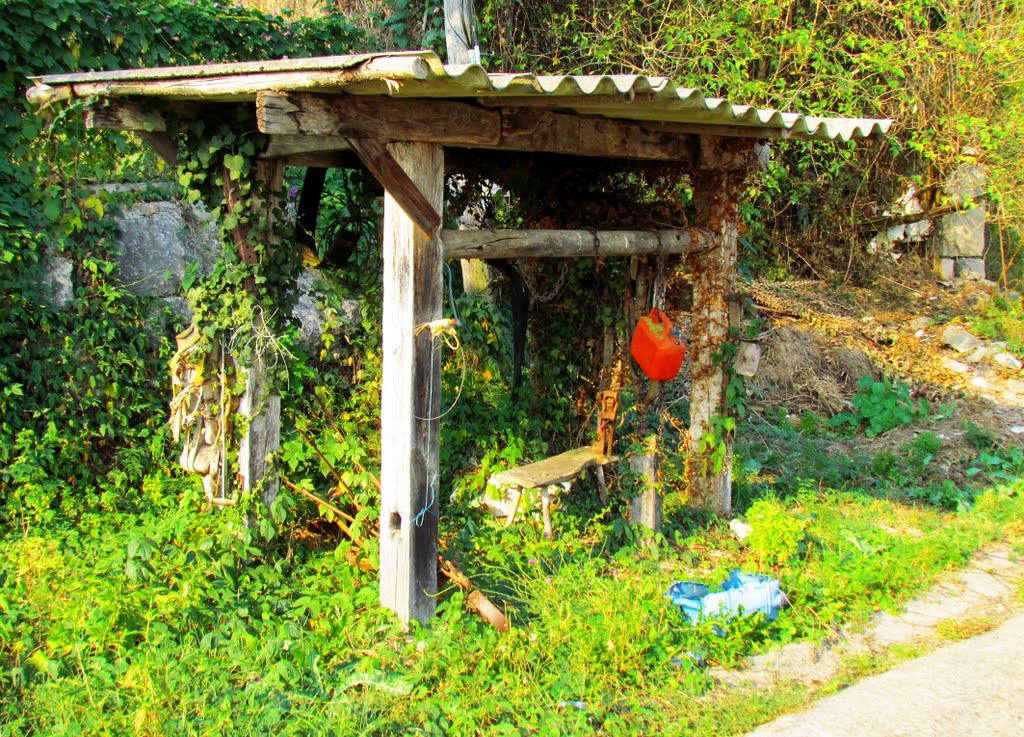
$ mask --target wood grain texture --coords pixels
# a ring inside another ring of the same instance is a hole
[[[247,375],[245,392],[239,409],[248,419],[248,426],[239,448],[239,465],[243,491],[248,493],[260,489],[261,499],[268,510],[276,498],[279,488],[279,478],[271,472],[266,458],[280,447],[280,396],[270,393],[266,366],[258,350]],[[266,220],[268,248],[277,245],[274,228],[275,213],[279,212],[279,204],[285,166],[279,161],[256,161],[255,166],[255,178],[263,184],[265,197],[261,198],[254,195],[250,197],[251,216],[257,220]],[[236,228],[233,235],[239,255],[248,263],[256,261],[256,255],[248,241],[249,229]],[[229,198],[239,196],[235,187],[229,186],[230,178],[226,169],[224,173],[226,195],[230,192]],[[267,331],[261,317],[257,316],[254,328],[257,334]]]
[[[445,20],[445,32],[447,59],[447,64],[462,65],[479,61],[479,51],[477,51],[475,60],[471,53],[477,45],[475,23],[474,5],[472,0],[445,0],[444,4]]]
[[[450,259],[547,258],[581,258],[597,256],[619,257],[646,254],[683,254],[694,248],[705,248],[712,242],[710,233],[699,229],[648,231],[531,230],[460,230],[442,230],[441,237],[444,243],[445,257]]]
[[[261,132],[272,134],[337,135],[371,137],[383,141],[419,141],[461,147],[684,162],[693,162],[700,153],[694,135],[652,130],[638,123],[531,108],[491,108],[452,100],[393,98],[378,96],[333,95],[304,92],[265,92],[257,96],[257,119]]]
[[[526,488],[541,488],[575,479],[585,470],[595,465],[609,463],[612,459],[590,447],[573,450],[530,464],[506,470],[493,475],[488,482],[497,487],[507,487],[518,486]]]
[[[385,195],[384,242],[381,432],[382,458],[380,528],[380,603],[395,612],[404,622],[429,620],[435,612],[439,454],[440,352],[436,350],[429,331],[416,328],[441,316],[442,293],[442,256],[440,240],[426,236],[389,192]],[[388,153],[438,213],[443,201],[443,150],[437,145],[405,143],[388,146]]]
[[[344,71],[358,78],[378,78],[384,76],[391,78],[426,79],[430,74],[430,67],[426,60],[430,52],[390,52],[386,55],[370,54],[342,55],[305,58],[265,60],[167,67],[156,67],[95,72],[80,72],[50,75],[37,78],[44,84],[51,85],[84,82],[134,82],[233,76],[239,78],[289,72]]]
[[[364,97],[342,94],[283,93],[263,92],[257,96],[257,124],[263,133],[366,137],[384,141],[416,141],[458,146],[477,146],[498,147],[501,139],[501,112],[449,100],[395,99],[383,97]]]
[[[655,533],[660,532],[662,519],[662,501],[657,489],[658,459],[656,455],[633,456],[630,460],[631,469],[642,479],[642,492],[631,500],[630,511],[630,519],[632,523],[646,527]]]
[[[728,339],[730,320],[729,296],[736,291],[739,222],[738,207],[741,188],[749,167],[753,165],[753,141],[707,137],[702,140],[702,160],[708,167],[694,177],[694,190],[703,225],[714,236],[712,245],[699,260],[693,255],[688,256],[687,265],[693,276],[693,301],[690,350],[692,382],[690,396],[690,459],[687,465],[689,505],[722,514],[731,513],[732,436],[727,434],[721,441],[725,443],[725,456],[720,469],[716,471],[712,457],[713,448],[703,447],[702,439],[713,417],[726,413],[725,393],[726,375],[715,357]]]
[[[427,238],[434,238],[440,229],[441,221],[439,210],[417,185],[413,178],[408,175],[405,169],[392,155],[386,147],[374,138],[353,138],[348,140],[352,148],[366,167],[375,177],[391,197]],[[443,178],[443,162],[441,175]]]

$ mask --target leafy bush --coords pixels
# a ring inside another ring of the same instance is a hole
[[[1024,305],[1019,301],[1014,303],[1001,296],[997,296],[982,305],[977,313],[971,315],[971,330],[981,337],[1006,343],[1008,349],[1019,357],[1024,357]]]
[[[959,163],[982,162],[988,170],[990,195],[999,204],[988,212],[1013,233],[1022,210],[1021,99],[1019,92],[1023,17],[1012,3],[957,0],[939,5],[921,0],[896,3],[844,2],[824,6],[779,0],[620,3],[613,0],[511,2],[488,0],[480,6],[483,42],[503,71],[537,70],[552,73],[642,73],[663,75],[712,95],[739,102],[814,114],[894,118],[891,136],[885,143],[825,146],[794,141],[773,143],[772,162],[748,184],[749,204],[742,210],[749,227],[742,239],[746,258],[758,269],[781,264],[792,273],[809,271],[817,276],[861,277],[884,264],[866,252],[864,221],[877,218],[913,183],[926,206],[942,204],[941,187]]]
[[[784,565],[797,554],[805,537],[806,522],[787,513],[778,500],[772,497],[765,497],[754,502],[746,512],[746,518],[753,529],[746,541],[762,564],[770,566]]]
[[[867,437],[873,437],[898,427],[908,425],[928,417],[929,405],[926,399],[912,400],[908,385],[899,381],[891,381],[887,378],[878,381],[869,376],[864,376],[859,383],[860,389],[851,401],[854,411],[839,413],[830,421],[833,426],[848,426],[855,429],[863,426]]]

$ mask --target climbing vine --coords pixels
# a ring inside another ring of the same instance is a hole
[[[268,335],[279,334],[295,300],[295,280],[301,268],[301,253],[287,242],[280,190],[281,165],[257,159],[265,147],[267,137],[255,132],[250,110],[241,107],[228,114],[220,114],[217,120],[201,119],[181,124],[178,136],[177,179],[187,203],[202,203],[219,227],[222,244],[221,254],[210,274],[200,278],[187,289],[187,296],[204,338],[225,345],[244,362],[274,353],[267,345]]]
[[[170,462],[172,449],[166,438],[166,363],[173,349],[165,336],[177,319],[160,304],[132,294],[119,284],[114,248],[114,218],[120,200],[96,185],[112,181],[167,181],[170,173],[136,136],[85,130],[80,101],[53,105],[39,116],[29,108],[24,95],[31,75],[343,53],[367,43],[345,17],[335,13],[312,19],[278,17],[224,2],[198,0],[7,0],[0,15],[0,254],[0,510],[0,521],[15,514],[31,519],[49,519],[56,513],[129,504],[145,472]],[[263,308],[269,324],[281,317],[265,306],[286,299],[293,272],[283,253],[270,251],[256,221],[250,237],[259,265],[241,265],[232,254],[207,277],[190,271],[184,281],[198,315],[208,316],[206,341],[234,337],[244,355],[254,343],[233,328]],[[185,197],[208,200],[217,211],[217,179],[227,155],[228,171],[252,195],[252,158],[261,145],[252,122],[236,128],[242,136],[214,141],[222,120],[180,126],[182,144],[206,140],[207,161],[185,157],[177,177],[192,174]],[[66,263],[70,303],[53,302],[47,270]],[[248,276],[258,284],[254,294],[246,293],[238,285]]]

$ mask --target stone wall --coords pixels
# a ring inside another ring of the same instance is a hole
[[[945,195],[955,204],[975,204],[970,208],[943,216],[937,220],[933,243],[938,257],[940,270],[945,279],[956,277],[979,279],[985,279],[985,227],[987,214],[983,199],[985,184],[985,174],[983,168],[976,164],[964,164],[957,169],[944,188]]]
[[[191,320],[191,312],[179,286],[187,270],[194,265],[202,274],[209,271],[220,253],[221,243],[218,228],[205,211],[172,200],[136,203],[117,214],[117,279],[127,290],[136,294],[163,299],[187,320]],[[322,313],[317,296],[323,277],[315,270],[305,269],[298,281],[300,295],[293,313],[299,323],[303,341],[312,349],[319,344],[324,330]],[[47,260],[47,275],[51,288],[51,303],[59,307],[73,300],[73,265],[69,259],[51,255]],[[359,323],[359,304],[348,300],[336,310],[346,322]]]

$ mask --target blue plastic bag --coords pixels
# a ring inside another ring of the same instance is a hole
[[[693,624],[703,618],[719,616],[731,618],[742,613],[745,617],[760,611],[768,621],[774,620],[787,601],[778,580],[761,574],[748,574],[733,570],[722,584],[722,591],[712,593],[709,586],[695,582],[677,582],[671,585],[665,596],[679,606]]]

